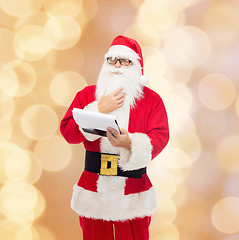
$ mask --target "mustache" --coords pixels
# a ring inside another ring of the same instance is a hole
[[[115,70],[110,73],[120,75],[124,74],[124,71]]]
[[[104,70],[107,70],[105,72],[111,75],[114,74],[120,75],[123,74],[127,74],[128,71],[122,67],[118,68],[112,67],[108,67]]]

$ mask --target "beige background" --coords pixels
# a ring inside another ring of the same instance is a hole
[[[113,38],[119,34],[124,34],[137,40],[143,48],[145,73],[150,79],[148,86],[159,93],[164,100],[169,118],[171,139],[165,150],[152,163],[149,168],[149,174],[158,192],[158,208],[151,225],[151,240],[239,240],[239,123],[238,67],[239,51],[239,2],[235,0],[125,0],[121,1],[91,0],[84,1],[76,0],[0,0],[0,239],[9,240],[72,240],[81,239],[81,232],[76,214],[69,208],[73,185],[77,182],[83,168],[84,150],[82,145],[68,145],[59,133],[59,124],[75,94],[86,85],[95,84],[106,53]]]

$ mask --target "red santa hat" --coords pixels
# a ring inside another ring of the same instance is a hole
[[[147,84],[149,80],[148,77],[143,74],[143,58],[141,48],[137,41],[133,39],[120,35],[113,40],[111,44],[108,52],[105,56],[106,58],[109,57],[119,57],[126,58],[132,61],[132,62],[139,61],[141,68],[142,75],[141,75],[139,80],[141,85],[143,85],[143,86]]]

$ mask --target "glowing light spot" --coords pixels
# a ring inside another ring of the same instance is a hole
[[[239,135],[232,135],[227,137],[226,137],[219,142],[216,153],[219,166],[225,171],[232,174],[239,173],[239,160],[238,162],[239,156],[239,150],[238,145],[239,139]]]
[[[168,2],[172,2],[170,5],[169,3],[169,7],[172,7],[174,10],[179,11],[180,11],[188,7],[192,4],[193,0],[185,0],[181,1],[173,0]]]
[[[48,14],[52,16],[63,15],[67,15],[71,17],[76,17],[81,12],[82,6],[82,0],[49,0],[44,2],[44,6],[47,13]]]
[[[46,105],[34,105],[30,107],[23,113],[23,115],[21,121],[21,125],[24,132],[29,138],[36,140],[42,140],[47,138],[51,136],[57,131],[58,127],[58,117],[54,110],[48,106]]]
[[[27,212],[21,213],[10,212],[9,210],[1,206],[0,207],[1,213],[8,219],[12,220],[12,221],[29,223],[33,221],[34,221],[34,214],[32,210]]]
[[[193,41],[194,48],[193,49],[193,53],[190,59],[191,63],[193,67],[197,67],[203,64],[207,60],[211,53],[212,49],[211,48],[211,44],[208,35],[204,32],[198,28],[189,26],[188,25],[187,30],[190,34]]]
[[[173,201],[168,197],[163,195],[159,195],[158,193],[158,207],[153,217],[156,222],[157,225],[161,227],[164,227],[173,222],[176,216],[177,210],[175,205]]]
[[[20,214],[31,210],[35,207],[37,200],[37,193],[35,188],[31,185],[26,183],[20,182],[11,182],[7,183],[2,187],[0,195],[1,201],[2,206],[8,210],[9,212],[18,213]]]
[[[52,17],[47,21],[45,26],[44,29],[45,33],[45,37],[48,42],[51,46],[53,48],[62,50],[63,49],[68,49],[74,46],[78,41],[81,35],[81,29],[78,23],[72,18],[68,16],[64,16],[62,15],[60,16]]]
[[[38,239],[34,239],[32,238],[31,229],[31,225],[26,223],[17,222],[7,219],[0,221],[0,238],[6,240],[23,240],[21,239],[30,240],[40,240]]]
[[[166,38],[164,50],[166,55],[170,62],[179,67],[195,67],[203,64],[208,57],[211,52],[211,45],[208,36],[204,32],[197,28],[188,26],[189,27],[181,27],[169,33]],[[177,39],[177,41],[174,40]]]
[[[14,41],[14,32],[13,32],[9,30],[4,28],[0,28],[0,53],[1,51],[0,58],[0,62],[2,63],[6,63],[17,60],[18,58],[18,57],[15,52],[13,43]]]
[[[191,108],[193,100],[191,99],[193,99],[192,94],[188,87],[184,84],[179,82],[180,83],[174,83],[173,86],[173,93],[180,97],[186,102],[187,102],[190,108]]]
[[[131,25],[125,30],[124,35],[137,40],[140,44],[143,49],[144,60],[146,56],[146,52],[144,48],[144,45],[154,45],[159,46],[160,40],[152,38],[150,34],[147,34],[145,31],[145,34],[142,34],[142,30],[140,25],[141,24],[137,23],[133,25]]]
[[[162,151],[160,158],[157,160],[164,166],[168,168],[185,168],[193,164],[187,153],[177,148],[167,148],[163,153]]]
[[[72,97],[76,95],[76,93],[84,88],[87,84],[85,80],[79,73],[70,71],[66,71],[68,72],[63,72],[56,75],[52,81],[50,88],[51,97],[55,100],[54,101],[63,106],[69,106],[72,100]]]
[[[32,226],[32,239],[30,240],[41,240],[40,236],[38,232],[35,228],[35,227]]]
[[[181,184],[182,183],[190,176],[192,167],[191,164],[189,167],[185,168],[178,169],[174,168],[175,169],[171,168],[170,167],[170,171],[173,172],[171,173],[175,175],[175,179],[177,182],[177,184]]]
[[[6,122],[0,123],[0,131],[1,133],[0,138],[0,142],[4,142],[5,140],[5,142],[9,140],[11,138],[13,130],[12,132],[12,126],[11,122],[7,121]]]
[[[223,110],[227,108],[232,104],[234,100],[236,95],[236,91],[235,87],[233,83],[230,79],[223,75],[217,74],[212,74],[203,78],[200,83],[199,87],[198,92],[200,99],[205,106],[213,110],[218,111]]]
[[[20,83],[17,91],[15,95],[17,97],[23,96],[27,94],[32,90],[36,83],[36,74],[35,70],[30,64],[25,62],[21,62],[14,67],[14,70],[17,75],[19,80],[20,80],[19,83]]]
[[[13,98],[10,97],[5,95],[5,94],[0,92],[0,123],[3,123],[9,120],[12,116],[14,112],[15,108],[15,103],[13,99]]]
[[[42,174],[42,166],[41,162],[37,156],[33,153],[29,151],[25,151],[25,153],[27,153],[30,160],[30,170],[28,174],[25,178],[26,181],[32,184],[36,183],[40,178]]]
[[[157,45],[157,41],[163,40],[164,41],[167,37],[169,32],[171,32],[185,25],[186,20],[185,13],[183,12],[177,12],[177,17],[173,25],[169,29],[161,30],[156,29],[149,26],[145,24],[141,21],[139,21],[139,24],[141,31],[145,32],[143,33],[149,35],[150,37],[156,40],[155,44]],[[170,12],[171,11],[163,10],[164,11]]]
[[[42,192],[37,189],[36,188],[37,192],[37,196],[38,195],[36,204],[34,208],[33,209],[34,215],[34,219],[35,219],[41,216],[45,210],[46,206],[46,201],[44,196]]]
[[[175,81],[179,81],[180,83],[184,83],[184,84],[188,83],[191,79],[193,70],[192,68],[181,68],[183,67],[178,68],[175,66],[174,65],[173,72],[173,78]]]
[[[11,154],[11,156],[7,159],[5,168],[6,170],[6,174],[10,180],[21,180],[25,178],[28,174],[30,170],[30,160],[26,152],[22,151],[18,151],[16,152]]]
[[[14,41],[14,47],[16,52],[19,57],[24,59],[28,61],[36,61],[41,59],[48,53],[50,49],[49,45],[45,39],[43,27],[35,25],[29,25],[27,26],[22,28],[16,33]]]
[[[158,189],[160,189],[160,193],[169,197],[172,197],[175,193],[177,185],[177,181],[170,170],[164,167],[159,164],[154,164],[154,162],[149,165],[148,171],[151,181],[152,179],[153,184],[157,186]]]
[[[48,19],[48,16],[43,11],[39,11],[32,15],[31,15],[28,17],[17,19],[17,21],[14,27],[15,31],[19,30],[20,29],[29,25],[33,25],[31,24],[34,23],[34,25],[35,25],[43,27]]]
[[[169,10],[172,11],[181,11],[187,7],[192,3],[192,0],[184,0],[180,1],[174,0],[161,1],[155,0],[147,0],[150,2],[155,5],[164,9],[167,11]]]
[[[18,78],[16,74],[10,66],[6,65],[5,65],[0,68],[0,88],[5,94],[10,96],[14,96],[18,88]]]
[[[52,240],[56,240],[56,238],[53,232],[48,228],[42,225],[36,225],[35,227],[38,232],[39,235],[41,240],[43,239]]]
[[[158,161],[159,156],[158,156],[154,159],[156,160],[153,165],[153,166],[149,168],[149,173],[152,178],[153,182],[154,182],[157,184],[164,185],[164,189],[167,185],[172,186],[168,189],[162,190],[162,195],[165,191],[167,193],[163,194],[171,197],[175,192],[175,188],[173,187],[183,182],[188,175],[190,168],[191,167],[182,169],[171,168],[167,168],[160,163],[160,161]]]
[[[208,206],[208,202],[206,202],[207,200],[200,195],[201,196],[198,196],[196,201],[192,200],[190,202],[190,198],[193,196],[189,196],[189,198],[186,203],[187,206],[183,206],[183,216],[180,216],[181,220],[182,218],[182,223],[184,228],[186,227],[194,228],[195,224],[199,225],[204,223],[205,222],[205,218],[208,222],[208,217],[206,218],[204,212],[205,208]],[[185,240],[190,240],[194,238],[193,236],[195,236],[195,232],[192,232],[188,237],[182,238]],[[180,211],[178,215],[182,215],[180,213]],[[201,231],[201,228],[199,228],[199,231]]]
[[[150,88],[151,88],[158,93],[159,93],[160,96],[164,99],[168,94],[172,94],[172,84],[170,84],[170,82],[165,79],[161,78],[157,78],[159,79],[154,79],[150,80],[148,84]]]
[[[202,145],[199,137],[195,132],[191,130],[187,130],[186,128],[183,128],[179,130],[178,129],[177,134],[176,134],[171,138],[172,146],[180,149],[186,153],[188,154],[191,163],[195,163],[196,159],[197,160],[201,153],[202,149]],[[167,161],[166,158],[167,158],[165,154],[165,161]]]
[[[30,92],[33,88],[36,82],[36,73],[34,69],[29,63],[23,62],[12,62],[11,64],[3,66],[0,71],[0,87],[4,93],[10,96],[14,96],[17,97],[25,95]]]
[[[147,27],[152,28],[158,30],[165,30],[170,28],[174,25],[176,21],[178,16],[178,12],[174,11],[165,11],[165,9],[161,6],[159,1],[153,1],[155,2],[149,1],[145,1],[141,6],[138,14],[139,18],[139,21],[146,25]]]
[[[39,158],[42,164],[43,169],[47,170],[48,171],[57,171],[61,170],[66,167],[69,163],[71,159],[71,150],[68,144],[62,138],[57,136],[52,137],[42,141],[40,141],[35,145],[34,152]]]
[[[237,23],[239,20],[239,15],[237,7],[234,7],[234,5],[227,2],[218,2],[217,4],[213,4],[209,7],[207,8],[203,17],[203,28],[206,29],[210,37],[214,43],[219,44],[230,44],[230,42],[235,41],[237,40],[238,34],[238,27]]]
[[[37,194],[37,201],[34,208],[28,211],[22,212],[16,212],[10,211],[10,210],[5,208],[0,205],[0,209],[3,215],[9,219],[10,219],[16,222],[24,222],[28,223],[32,222],[37,219],[40,215],[41,216],[45,209],[46,205],[45,199],[42,193],[37,189],[36,188]]]
[[[150,227],[150,239],[154,240],[158,239],[173,240],[179,240],[179,234],[178,230],[175,225],[174,225],[171,223],[167,223],[165,227],[160,227],[157,223],[156,221],[155,225],[153,221],[152,220],[152,225]]]
[[[79,71],[83,65],[84,61],[84,56],[82,52],[77,45],[74,47],[67,50],[61,51],[55,51],[57,50],[52,51],[46,56],[47,66],[51,72],[55,73],[54,74],[65,71]]]
[[[87,0],[89,1],[84,1],[83,8],[80,13],[76,18],[77,22],[78,22],[82,25],[86,24],[88,22],[96,15],[98,8],[98,4],[97,0]]]
[[[165,105],[167,110],[169,123],[170,126],[172,131],[174,131],[178,130],[183,126],[184,126],[187,121],[189,117],[189,113],[190,107],[191,104],[186,102],[185,100],[178,96],[174,94],[169,94],[164,100]]]
[[[163,53],[159,51],[156,51],[145,60],[145,75],[149,77],[151,79],[157,79],[166,71],[167,67],[167,62]]]
[[[17,240],[24,240],[22,239],[27,240],[34,240],[33,237],[33,233],[31,228],[29,227],[30,228],[23,230],[25,231],[19,231],[17,235]],[[37,239],[39,240],[39,238]]]
[[[1,6],[4,11],[10,15],[16,17],[25,17],[30,15],[39,10],[42,6],[42,0],[24,0],[20,1],[16,0],[9,0],[7,1],[1,0]]]
[[[0,182],[4,182],[9,179],[8,178],[6,174],[6,165],[7,161],[11,158],[12,155],[16,154],[21,154],[22,151],[21,148],[14,144],[9,142],[3,142],[5,143],[0,143]]]
[[[186,202],[187,204],[187,201],[189,197],[189,192],[188,187],[184,184],[183,183],[179,185],[178,184],[177,189],[173,197],[173,201],[175,202],[177,209],[181,208]]]
[[[235,233],[239,231],[239,224],[238,226],[239,218],[239,198],[235,197],[226,197],[217,202],[213,208],[211,214],[211,219],[213,224],[215,228],[221,232],[228,234],[230,234]]]
[[[187,120],[184,126],[183,126],[185,131],[193,133],[196,133],[197,130],[196,125],[192,117],[190,116],[188,116]],[[198,142],[200,143],[199,137],[197,135]]]

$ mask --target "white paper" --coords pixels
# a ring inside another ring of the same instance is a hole
[[[72,111],[73,113],[73,117],[76,122],[83,130],[86,129],[91,129],[100,130],[106,132],[107,128],[110,127],[111,127],[120,133],[120,131],[117,123],[116,118],[114,115],[110,115],[97,112],[89,111],[81,109],[75,108],[74,107]]]

